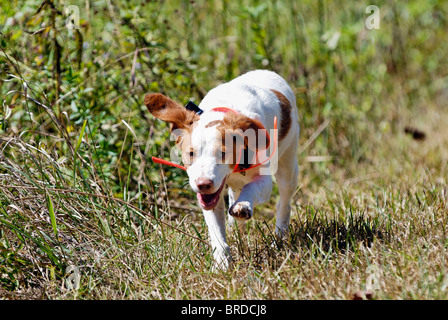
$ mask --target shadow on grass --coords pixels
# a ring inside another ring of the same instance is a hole
[[[321,215],[315,214],[308,219],[298,220],[292,220],[289,229],[289,236],[287,240],[281,240],[275,236],[271,223],[265,221],[256,225],[264,241],[256,243],[243,254],[244,258],[250,258],[255,267],[259,267],[267,262],[270,266],[275,269],[281,264],[284,259],[284,252],[289,251],[295,253],[300,252],[306,252],[312,255],[319,255],[326,256],[336,253],[344,253],[348,251],[356,251],[360,246],[371,247],[375,241],[387,241],[391,238],[387,225],[382,222],[377,218],[367,217],[363,214],[355,216],[350,215],[344,219],[339,217],[330,219]],[[244,252],[239,248],[240,253]]]
[[[363,215],[355,216],[351,216],[345,221],[341,219],[326,219],[322,222],[321,219],[314,219],[310,221],[292,221],[290,228],[290,238],[288,242],[291,249],[296,250],[300,248],[308,248],[317,247],[324,253],[331,251],[346,252],[344,251],[356,248],[361,244],[369,248],[375,240],[384,240],[390,237],[386,227],[380,223],[378,219],[367,217]]]

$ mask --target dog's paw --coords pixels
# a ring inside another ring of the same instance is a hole
[[[289,234],[288,226],[289,225],[285,224],[280,226],[276,224],[275,233],[278,239],[285,240],[288,238]]]
[[[229,212],[230,215],[237,219],[246,220],[250,219],[252,216],[252,210],[250,202],[246,201],[242,201],[234,204],[230,207]]]

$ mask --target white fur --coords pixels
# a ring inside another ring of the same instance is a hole
[[[276,168],[275,176],[278,184],[280,197],[277,208],[276,234],[283,237],[287,232],[291,209],[290,200],[297,187],[298,178],[297,149],[299,132],[298,117],[295,96],[287,82],[274,72],[263,70],[255,70],[247,73],[227,83],[221,85],[209,91],[199,106],[204,111],[192,133],[192,143],[193,147],[202,149],[196,156],[194,161],[187,171],[191,186],[195,192],[200,192],[195,182],[200,178],[207,178],[214,182],[213,192],[218,190],[225,178],[228,187],[229,201],[229,212],[242,212],[251,218],[255,206],[269,201],[272,188],[272,177],[268,175],[260,175],[260,167],[248,170],[245,175],[238,173],[232,173],[232,169],[226,164],[219,164],[213,147],[220,137],[217,130],[213,127],[205,128],[211,121],[223,119],[224,113],[209,110],[218,107],[225,107],[233,109],[251,118],[259,120],[268,131],[274,128],[274,117],[277,117],[280,131],[281,111],[278,98],[271,90],[279,91],[288,99],[292,107],[291,118],[291,126],[287,135],[279,141],[277,148],[278,155],[270,161],[279,162],[270,165]],[[230,249],[226,242],[225,213],[223,193],[217,206],[212,210],[204,210],[204,216],[207,224],[216,262],[219,267],[226,269],[231,262]],[[229,222],[234,223],[235,219],[229,213]]]

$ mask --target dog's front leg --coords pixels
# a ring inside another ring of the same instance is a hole
[[[213,255],[215,260],[215,267],[223,270],[227,270],[231,263],[231,259],[230,248],[226,241],[225,216],[225,206],[224,201],[222,195],[218,204],[213,210],[203,210],[205,221],[208,227],[210,239],[213,251]]]
[[[256,205],[268,202],[271,194],[272,188],[272,177],[269,175],[256,175],[252,181],[244,186],[241,191],[235,203],[231,206],[229,210],[229,214],[235,218],[241,220],[247,220],[251,218],[253,214],[253,209]]]

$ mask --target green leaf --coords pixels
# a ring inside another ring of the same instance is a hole
[[[56,220],[53,206],[51,198],[48,193],[47,195],[47,201],[49,212],[51,222],[55,236],[57,237],[58,235]]]
[[[83,124],[79,137],[77,143],[75,147],[75,152],[77,152],[81,144],[84,133],[86,127],[87,119],[86,119]]]

